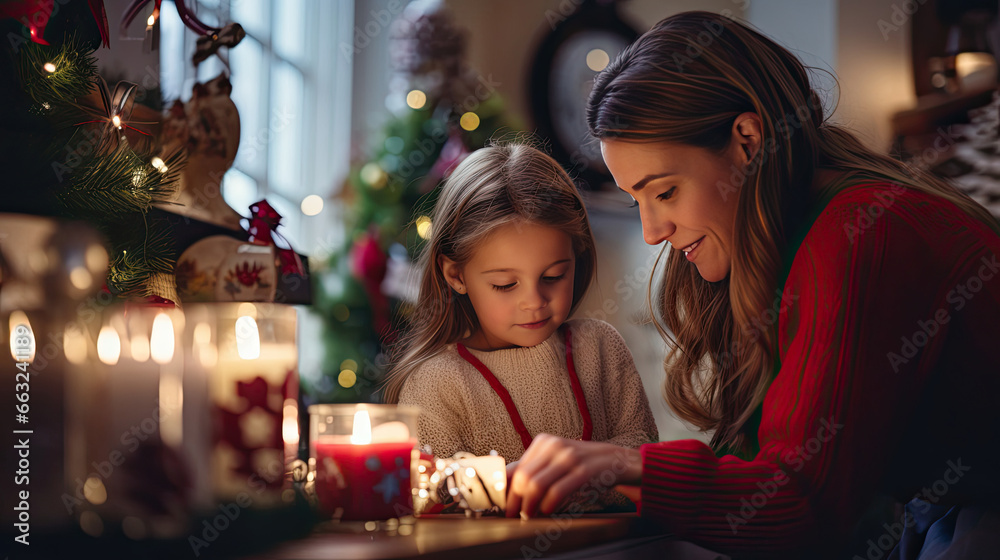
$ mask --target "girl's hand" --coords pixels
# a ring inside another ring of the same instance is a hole
[[[612,444],[565,439],[547,434],[539,434],[518,462],[509,485],[506,517],[531,517],[538,514],[549,515],[555,512],[567,497],[587,483],[609,489],[618,484],[640,484],[642,471],[640,452],[636,449],[626,449]]]

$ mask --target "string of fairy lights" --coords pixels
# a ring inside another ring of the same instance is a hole
[[[136,122],[131,119],[137,85],[121,81],[113,89],[97,74],[95,48],[70,35],[59,46],[26,43],[18,53],[18,77],[23,91],[30,100],[29,113],[41,118],[37,126],[48,134],[37,134],[49,145],[38,154],[42,159],[32,163],[41,173],[47,166],[56,176],[51,194],[60,207],[60,214],[90,222],[109,239],[110,262],[107,284],[112,293],[122,297],[149,296],[147,280],[154,273],[172,274],[174,261],[168,232],[151,228],[145,216],[155,204],[168,202],[172,197],[185,156],[181,151],[160,157],[135,148],[126,133],[134,134],[144,144],[153,145],[150,134],[138,127],[150,123]],[[95,99],[95,89],[101,100]]]

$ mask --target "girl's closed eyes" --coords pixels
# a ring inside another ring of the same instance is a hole
[[[503,292],[508,291],[514,288],[517,284],[517,282],[511,282],[503,285],[491,284],[491,285],[495,290]],[[567,273],[563,273],[556,276],[543,276],[541,280],[546,283],[555,283],[565,278],[566,274]]]

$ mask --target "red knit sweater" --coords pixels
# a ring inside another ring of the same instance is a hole
[[[726,553],[767,552],[844,540],[875,495],[887,495],[904,502],[918,494],[937,503],[980,503],[1000,497],[1000,236],[943,199],[880,182],[854,186],[834,196],[809,229],[793,260],[785,285],[785,302],[777,316],[780,368],[765,397],[758,437],[761,452],[749,462],[730,455],[717,457],[707,445],[693,439],[643,445],[642,516],[656,518],[681,537]]]

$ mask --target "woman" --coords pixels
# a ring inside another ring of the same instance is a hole
[[[846,552],[830,544],[859,543],[861,557],[885,558],[903,533],[896,555],[915,557],[923,540],[952,542],[952,551],[998,522],[987,507],[1000,497],[1000,408],[991,402],[1000,391],[1000,226],[983,208],[947,184],[865,148],[851,132],[827,122],[803,65],[789,52],[745,26],[715,14],[692,11],[663,20],[624,51],[596,78],[586,117],[619,188],[637,200],[646,243],[672,245],[654,303],[669,345],[664,396],[679,417],[712,434],[711,447],[694,440],[655,443],[630,451],[606,444],[537,437],[512,474],[507,515],[546,515],[581,484],[613,483],[641,486],[641,512],[680,537],[728,553],[802,554],[805,549]],[[875,532],[859,532],[883,495],[906,505],[907,517],[878,521]]]

